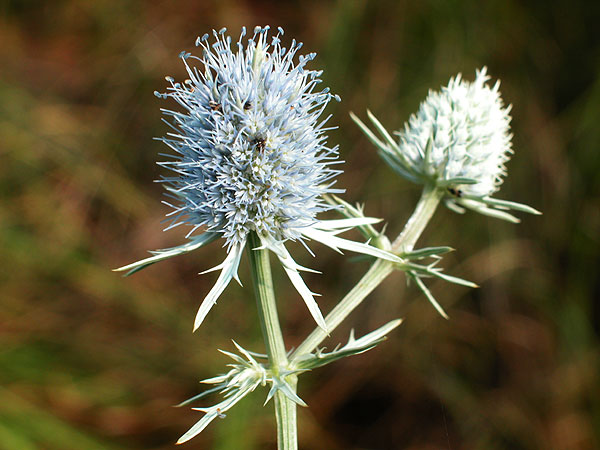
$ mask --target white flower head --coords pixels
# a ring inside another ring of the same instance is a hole
[[[463,81],[460,74],[450,80],[449,84],[440,91],[430,91],[425,101],[421,104],[417,113],[411,116],[404,129],[398,132],[400,151],[411,161],[414,168],[425,178],[434,178],[444,180],[466,178],[477,180],[475,184],[460,186],[464,193],[479,196],[491,195],[498,190],[505,172],[504,164],[510,157],[511,151],[510,116],[510,106],[505,109],[499,92],[499,81],[491,88],[485,83],[490,79],[485,68],[478,71],[474,82]]]
[[[233,277],[237,279],[237,270],[249,233],[257,233],[262,247],[274,252],[319,325],[324,327],[324,321],[313,296],[300,277],[299,270],[308,270],[296,264],[283,244],[289,240],[315,240],[337,250],[346,249],[394,260],[398,258],[368,245],[346,240],[335,236],[350,227],[379,221],[367,218],[324,221],[316,218],[318,214],[332,208],[321,198],[325,194],[344,192],[333,187],[333,179],[340,171],[331,167],[339,163],[337,147],[328,147],[323,112],[331,98],[340,99],[326,89],[318,90],[321,72],[305,68],[315,53],[295,57],[302,44],[292,40],[289,49],[281,46],[282,28],[270,38],[268,27],[255,27],[253,36],[244,43],[246,32],[244,27],[236,44],[223,30],[213,32],[216,42],[209,44],[208,33],[195,42],[204,49],[201,59],[185,52],[180,53],[190,78],[181,84],[167,76],[170,86],[165,94],[155,93],[160,98],[172,98],[182,107],[182,111],[162,110],[171,120],[172,131],[161,140],[174,151],[169,160],[158,164],[174,172],[173,176],[163,178],[170,200],[166,203],[172,207],[170,228],[183,224],[191,226],[188,237],[200,229],[204,233],[190,238],[191,242],[177,248],[154,252],[155,256],[120,269],[132,272],[165,258],[193,250],[219,237],[224,238],[228,254],[223,263],[210,270],[222,270],[218,280],[203,302],[196,316],[195,330]]]
[[[475,82],[464,81],[460,74],[450,80],[448,85],[439,91],[430,91],[425,101],[421,103],[418,112],[410,117],[404,128],[396,132],[398,141],[393,140],[371,113],[368,115],[383,138],[381,142],[358,118],[352,116],[367,135],[379,148],[381,155],[392,168],[411,181],[424,184],[435,184],[449,192],[448,206],[459,212],[464,212],[462,206],[508,220],[517,221],[512,215],[500,210],[512,208],[532,212],[537,211],[523,205],[492,199],[491,195],[498,191],[506,174],[505,163],[512,153],[510,126],[510,106],[505,107],[499,92],[499,80],[491,88],[487,83],[490,79],[485,67],[476,72]]]

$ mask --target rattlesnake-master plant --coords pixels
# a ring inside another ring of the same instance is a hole
[[[190,78],[178,83],[168,76],[169,88],[156,96],[178,104],[178,108],[162,110],[170,120],[171,130],[160,140],[172,150],[159,165],[171,172],[160,179],[167,189],[170,228],[188,225],[187,242],[177,247],[151,252],[153,256],[117,269],[129,275],[162,260],[196,250],[213,241],[222,240],[226,255],[224,261],[211,270],[221,270],[215,285],[205,297],[193,323],[196,331],[222,292],[237,274],[244,247],[249,258],[258,313],[265,342],[265,354],[251,352],[234,342],[238,353],[221,351],[233,360],[228,372],[202,382],[215,386],[182,404],[188,404],[216,392],[225,398],[214,406],[193,408],[205,414],[177,443],[182,443],[197,435],[249,393],[262,386],[269,386],[265,403],[274,398],[279,449],[297,449],[296,405],[307,406],[297,394],[297,376],[318,367],[374,348],[402,321],[395,319],[357,340],[351,331],[348,343],[328,351],[318,345],[395,269],[403,271],[417,285],[443,317],[448,317],[422,280],[430,276],[469,286],[475,284],[444,273],[436,264],[451,247],[428,247],[414,250],[415,243],[443,197],[451,208],[462,213],[466,207],[496,217],[516,221],[507,209],[538,213],[527,206],[492,198],[505,174],[504,164],[510,152],[509,109],[503,107],[497,85],[489,89],[485,68],[478,73],[474,83],[463,82],[458,75],[440,92],[432,92],[395,141],[374,116],[369,113],[375,132],[351,115],[383,157],[401,176],[424,185],[422,197],[402,232],[393,242],[372,226],[381,220],[363,216],[363,208],[350,205],[335,195],[345,191],[335,186],[335,176],[340,173],[337,147],[327,146],[325,107],[330,100],[340,98],[319,87],[321,71],[306,68],[316,54],[298,55],[302,45],[293,40],[285,47],[282,43],[283,29],[270,37],[268,27],[257,27],[248,39],[244,27],[235,43],[224,29],[213,33],[214,43],[205,35],[196,42],[203,52],[200,58],[184,51],[180,55]],[[348,250],[368,255],[373,261],[368,271],[350,292],[324,318],[312,293],[299,273],[312,270],[297,265],[285,246],[287,241],[300,241],[311,254],[312,241],[317,241],[337,251]],[[276,298],[271,276],[270,253],[274,254],[318,326],[293,352],[285,344],[278,317]],[[356,227],[364,237],[366,242],[354,242],[338,235]],[[337,209],[342,218],[322,220],[321,213]]]

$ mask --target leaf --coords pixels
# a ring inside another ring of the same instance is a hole
[[[370,141],[380,150],[384,152],[388,152],[389,150],[384,143],[380,141],[370,129],[352,112],[349,113],[352,119],[359,127]]]
[[[284,378],[279,376],[274,376],[269,380],[272,382],[272,386],[263,405],[266,405],[269,401],[274,396],[277,391],[281,392],[292,401],[300,406],[305,407],[309,406],[295,393],[294,390]]]
[[[371,224],[379,222],[382,220],[365,217],[362,208],[360,205],[354,206],[334,195],[325,195],[325,199],[329,204],[343,207],[339,209],[340,213],[350,219],[365,220],[370,222],[357,223],[356,227],[366,239],[370,241],[376,248],[386,249],[390,248],[389,242],[387,238],[384,234],[377,231]],[[321,225],[322,221],[319,225],[320,228],[325,229]],[[323,221],[326,223],[331,221]]]
[[[367,114],[372,123],[388,144],[388,146],[382,148],[380,147],[382,154],[387,161],[391,163],[393,161],[392,167],[399,171],[402,175],[411,180],[419,180],[415,173],[412,163],[400,149],[398,145],[385,128],[371,112],[370,110],[367,110]]]
[[[223,263],[214,268],[209,270],[209,271],[221,269],[221,272],[215,284],[203,301],[196,315],[193,330],[197,330],[212,307],[216,302],[218,298],[228,285],[232,279],[237,277],[237,272],[243,250],[243,243],[240,243],[233,245]]]
[[[450,319],[446,313],[443,309],[435,299],[429,290],[420,278],[416,275],[410,273],[410,278],[415,281],[417,285],[424,294],[429,301],[443,318]]]
[[[479,287],[476,283],[457,277],[446,274],[441,271],[441,269],[436,270],[432,270],[427,273],[430,273],[434,276],[449,282],[460,285],[473,288],[477,288]]]
[[[304,301],[317,325],[327,333],[328,333],[327,327],[321,312],[312,292],[310,290],[302,278],[299,272],[303,268],[295,262],[285,247],[284,244],[273,241],[265,241],[269,249],[273,250],[279,259],[285,271],[293,285]]]
[[[485,197],[481,200],[488,205],[493,206],[500,208],[510,209],[536,215],[541,215],[541,212],[527,205],[515,202],[504,200],[496,199],[489,197]]]
[[[400,256],[406,259],[411,260],[415,259],[418,260],[430,257],[436,257],[443,254],[454,251],[453,247],[445,246],[438,247],[428,247],[404,253]]]
[[[367,109],[367,115],[377,130],[381,135],[387,142],[390,147],[394,149],[398,152],[399,150],[398,146],[396,142],[379,121],[372,113],[371,111]]]
[[[188,243],[178,246],[170,248],[153,251],[150,252],[153,256],[136,262],[113,270],[118,272],[127,271],[123,276],[129,276],[157,262],[182,254],[188,253],[197,249],[215,240],[220,236],[216,233],[209,232],[196,236],[192,237]]]
[[[478,183],[479,181],[475,179],[462,177],[450,178],[452,179],[441,180],[437,181],[436,185],[441,188],[451,187],[457,185],[473,185]]]
[[[355,339],[353,331],[351,331],[347,344],[341,348],[337,348],[331,352],[327,353],[319,349],[314,353],[300,355],[291,362],[294,368],[304,370],[309,370],[326,365],[342,358],[359,354],[367,351],[373,348],[382,341],[386,339],[386,335],[402,323],[402,319],[396,319],[375,330],[359,339]]]
[[[486,207],[482,205],[469,208],[481,214],[491,217],[507,221],[513,223],[520,223],[521,220],[509,213],[495,209]]]
[[[365,243],[361,243],[341,238],[322,230],[313,227],[302,230],[303,235],[311,239],[319,242],[341,253],[340,249],[349,250],[354,252],[368,255],[402,264],[404,261],[396,255],[390,252],[370,245]]]

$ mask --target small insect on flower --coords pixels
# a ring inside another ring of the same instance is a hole
[[[209,104],[209,108],[213,111],[221,111],[221,105],[218,103],[212,100],[207,104]]]
[[[337,147],[327,147],[326,124],[329,117],[321,117],[329,101],[340,97],[330,93],[328,88],[318,90],[320,71],[307,69],[307,64],[316,57],[314,53],[296,56],[302,45],[293,39],[287,48],[281,46],[282,29],[269,39],[269,26],[255,28],[253,36],[245,41],[246,31],[244,27],[236,44],[223,30],[213,33],[216,42],[210,44],[208,33],[195,42],[204,50],[201,59],[184,52],[181,56],[191,81],[182,85],[167,77],[170,84],[165,94],[155,93],[160,98],[171,98],[181,107],[181,111],[165,110],[177,132],[160,139],[174,151],[171,159],[158,164],[174,173],[159,180],[166,185],[171,223],[167,229],[183,225],[190,226],[188,243],[175,248],[154,252],[154,256],[119,269],[132,273],[157,261],[194,250],[218,238],[224,238],[227,254],[225,260],[212,270],[221,270],[217,281],[202,303],[195,320],[194,330],[198,328],[217,299],[232,279],[237,277],[238,266],[250,233],[256,233],[262,246],[275,254],[319,326],[325,329],[325,323],[312,293],[302,280],[299,270],[310,271],[295,262],[285,247],[286,241],[318,241],[338,251],[345,249],[401,263],[397,256],[369,245],[340,238],[338,234],[353,227],[380,221],[366,217],[336,220],[320,220],[317,215],[333,208],[323,199],[323,195],[344,192],[334,186],[334,179],[341,171],[332,167],[339,163]]]
[[[261,137],[257,137],[251,141],[252,145],[260,152],[264,151],[266,144],[266,143],[265,139]]]
[[[463,193],[462,190],[451,187],[449,187],[448,190],[449,193],[454,196],[459,198],[462,197]]]

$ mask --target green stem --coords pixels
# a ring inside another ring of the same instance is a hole
[[[271,369],[275,377],[279,376],[280,372],[286,369],[289,365],[278,316],[270,266],[269,253],[267,249],[253,250],[261,246],[260,240],[255,233],[251,233],[248,238],[247,247],[252,273],[259,318]],[[278,450],[297,450],[297,427],[296,404],[279,390],[275,395],[275,410],[277,427]],[[285,379],[295,391],[296,377],[289,376]]]
[[[394,269],[394,263],[379,258],[358,283],[334,308],[325,318],[326,328],[329,333],[335,329]],[[392,244],[392,253],[400,253],[412,250],[416,242],[434,213],[444,194],[443,190],[438,189],[433,185],[426,185],[419,201],[412,215],[406,224],[402,232]],[[303,355],[313,352],[323,341],[329,335],[318,326],[298,347],[292,354],[290,358],[292,362]]]
[[[397,253],[401,253],[411,251],[431,218],[444,195],[444,190],[436,188],[436,185],[425,185],[420,199],[413,213],[406,224],[403,230],[392,244],[392,252]]]

